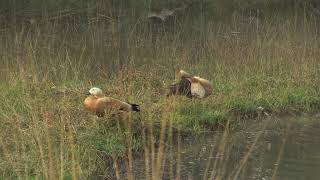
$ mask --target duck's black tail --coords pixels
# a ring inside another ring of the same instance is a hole
[[[132,109],[132,111],[140,112],[140,105],[134,104],[130,104]]]

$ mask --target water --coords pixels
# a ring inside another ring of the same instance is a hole
[[[244,126],[223,135],[223,132],[205,133],[197,137],[182,138],[179,153],[178,143],[167,143],[165,154],[166,159],[163,162],[162,179],[174,179],[177,175],[177,164],[180,164],[180,175],[181,179],[203,179],[205,173],[208,180],[213,171],[213,177],[221,177],[221,179],[266,180],[272,179],[287,180],[316,180],[320,179],[320,122],[318,117],[291,117],[289,118],[274,118],[255,120],[248,120]],[[136,179],[145,179],[145,165],[143,157],[135,157],[134,170]],[[176,162],[180,153],[181,160],[180,163]],[[256,145],[252,145],[256,140]],[[224,135],[225,140],[222,140]]]

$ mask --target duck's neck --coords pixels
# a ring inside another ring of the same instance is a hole
[[[98,98],[96,99],[100,98],[103,98],[105,96],[103,95],[94,95],[93,97]]]

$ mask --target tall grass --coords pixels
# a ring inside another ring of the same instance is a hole
[[[171,176],[180,179],[180,152],[177,156],[177,164],[166,160],[167,150],[166,143],[177,141],[180,148],[181,136],[211,130],[226,123],[231,117],[257,117],[257,107],[261,106],[268,110],[276,113],[301,112],[310,112],[319,106],[319,74],[320,70],[319,55],[319,19],[306,11],[294,13],[290,16],[270,15],[263,17],[249,17],[237,11],[230,16],[221,20],[203,16],[180,16],[171,24],[155,25],[138,12],[134,12],[135,16],[128,18],[130,11],[125,13],[103,10],[93,13],[87,8],[78,19],[76,10],[59,11],[29,18],[20,18],[21,22],[9,21],[0,32],[0,121],[0,155],[0,176],[9,178],[74,179],[96,177],[123,179],[123,164],[127,164],[126,169],[128,179],[134,179],[134,157],[144,148],[146,180],[163,177],[163,164],[171,166]],[[96,118],[83,108],[82,102],[88,89],[93,86],[98,86],[106,90],[106,94],[127,101],[141,104],[142,112],[120,120],[116,118]],[[175,72],[179,69],[184,69],[208,79],[214,84],[214,95],[202,100],[191,100],[181,97],[165,98],[166,87],[175,80]],[[224,177],[224,164],[217,161],[213,168],[208,164],[208,177]],[[229,150],[222,144],[218,151],[224,153]],[[221,173],[216,175],[217,168]]]

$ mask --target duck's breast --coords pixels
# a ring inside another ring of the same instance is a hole
[[[97,99],[94,97],[87,97],[84,102],[84,104],[85,108],[86,108],[92,111],[95,111],[96,107],[96,103]]]

